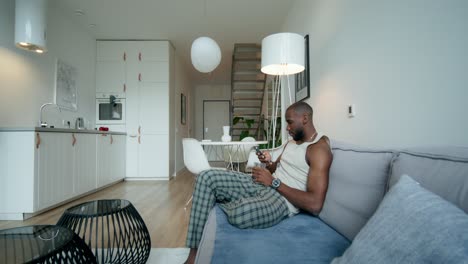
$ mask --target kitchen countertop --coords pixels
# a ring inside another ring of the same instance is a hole
[[[105,134],[122,135],[126,135],[126,132],[106,131],[91,130],[85,129],[78,129],[60,128],[38,127],[21,127],[1,128],[0,126],[0,132],[24,132],[28,131],[41,132],[45,132],[66,133],[79,133],[100,134]]]

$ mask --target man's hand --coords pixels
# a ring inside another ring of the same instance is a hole
[[[273,182],[273,177],[269,170],[259,167],[253,167],[252,170],[252,177],[254,182],[262,184],[266,186],[271,186],[272,180]]]
[[[265,163],[270,163],[272,158],[269,152],[267,151],[260,152],[262,151],[256,153],[260,162]]]

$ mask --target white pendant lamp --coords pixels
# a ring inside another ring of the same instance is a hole
[[[217,43],[212,39],[208,37],[199,37],[192,43],[191,50],[191,60],[194,67],[199,71],[203,73],[207,73],[212,71],[220,64],[221,58],[221,51]]]
[[[43,53],[47,51],[46,46],[46,24],[47,0],[16,0],[15,13],[15,45],[19,48],[39,53]]]
[[[304,37],[295,33],[276,33],[278,34],[273,34],[266,37],[262,40],[262,48],[261,71],[266,74],[271,75],[286,75],[295,74],[301,72],[305,69],[304,64]]]

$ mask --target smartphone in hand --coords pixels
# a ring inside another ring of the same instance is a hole
[[[263,155],[263,154],[260,150],[258,146],[255,146],[255,150],[257,155]]]

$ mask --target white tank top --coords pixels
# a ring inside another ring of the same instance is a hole
[[[306,159],[306,153],[308,145],[314,144],[320,140],[324,135],[321,133],[317,133],[317,135],[312,142],[305,142],[299,145],[298,146],[294,140],[290,140],[286,146],[281,156],[281,159],[274,174],[274,177],[279,178],[281,182],[291,187],[299,190],[306,191],[309,168]],[[285,198],[283,197],[287,203],[289,211],[289,215],[291,216],[298,213],[299,209],[292,204]]]

